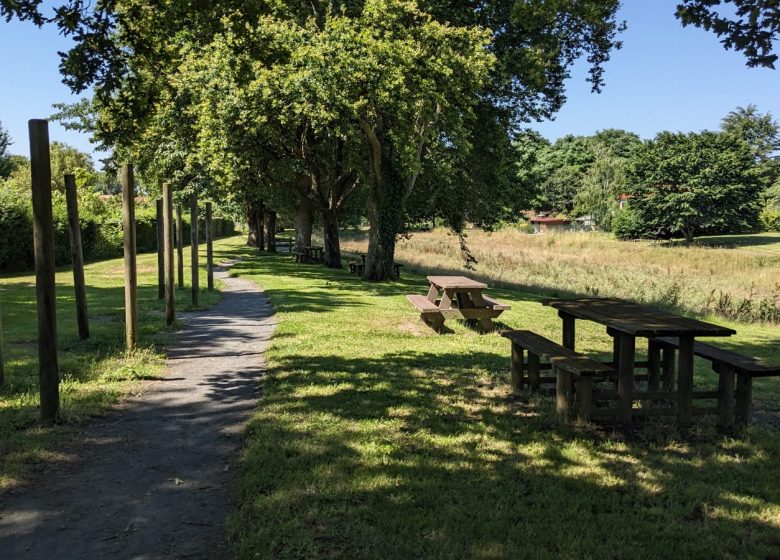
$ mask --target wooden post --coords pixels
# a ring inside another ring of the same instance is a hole
[[[176,232],[177,254],[177,272],[178,288],[183,289],[184,287],[184,275],[183,242],[184,235],[183,228],[182,209],[181,205],[176,205]]]
[[[630,422],[632,418],[633,397],[634,385],[635,351],[635,338],[631,335],[619,333],[619,340],[618,385],[617,413],[619,421],[626,422]]]
[[[678,424],[683,429],[687,428],[692,424],[693,401],[694,350],[694,338],[689,335],[679,336],[678,359]]]
[[[562,345],[567,348],[574,350],[575,348],[575,317],[563,312],[559,312],[559,315],[563,323],[563,328]]]
[[[662,386],[664,390],[669,391],[674,390],[675,374],[675,350],[672,346],[663,347],[662,356],[662,365],[663,377]]]
[[[175,301],[174,278],[174,260],[173,237],[173,213],[172,190],[171,184],[166,182],[162,184],[163,200],[163,231],[164,261],[165,300],[166,314],[166,324],[171,325],[175,320]]]
[[[127,350],[133,350],[137,343],[137,281],[136,248],[135,205],[134,172],[132,164],[126,164],[122,166],[121,178],[123,193],[123,219],[124,241],[125,283],[125,337]]]
[[[586,422],[590,421],[593,407],[593,379],[589,376],[580,376],[577,381],[575,397],[577,409],[577,415],[579,419]]]
[[[48,121],[35,119],[29,121],[30,157],[32,192],[33,222],[38,332],[39,382],[41,418],[44,424],[51,424],[59,418],[59,379],[57,345],[55,278],[55,264],[52,215],[52,191]]]
[[[69,225],[69,232],[73,271],[74,286],[77,320],[79,339],[84,340],[89,338],[89,327],[83,257],[77,194],[75,176],[67,173],[64,178],[67,209]]]
[[[199,291],[198,244],[198,215],[197,196],[193,193],[190,203],[191,237],[191,271],[192,307],[198,307]]]
[[[718,427],[723,428],[729,427],[733,423],[734,407],[734,392],[735,378],[733,368],[726,364],[720,364],[718,372],[719,377],[718,400]]]
[[[206,202],[206,212],[205,223],[206,233],[207,255],[207,287],[210,292],[214,290],[213,244],[212,215],[212,202]]]
[[[752,413],[752,378],[748,373],[738,372],[737,376],[736,399],[736,406],[735,414],[737,423],[741,426],[746,426],[750,421]]]
[[[648,391],[658,391],[660,384],[660,373],[661,349],[658,343],[650,340],[648,344]]]
[[[559,417],[564,423],[570,419],[572,383],[572,374],[568,372],[553,366],[552,371],[556,378],[556,410]]]
[[[528,359],[528,383],[531,391],[538,391],[540,387],[540,359],[538,355],[529,352]]]
[[[163,224],[163,200],[159,198],[156,202],[156,230],[157,252],[158,289],[158,300],[163,300],[165,296],[165,276],[164,253]]]
[[[522,391],[523,385],[523,371],[524,351],[522,347],[512,342],[511,349],[511,386],[514,394],[518,394]]]

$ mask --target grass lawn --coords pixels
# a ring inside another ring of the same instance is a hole
[[[280,318],[260,405],[248,428],[241,466],[238,509],[230,519],[230,532],[240,558],[775,558],[780,557],[780,428],[763,422],[737,437],[718,437],[710,423],[699,424],[685,440],[676,435],[672,427],[652,423],[627,433],[588,426],[562,426],[555,419],[552,398],[511,398],[508,386],[509,343],[496,334],[481,335],[456,322],[449,322],[455,333],[435,336],[420,321],[403,294],[426,291],[424,275],[408,274],[399,282],[374,284],[315,265],[296,265],[286,256],[251,256],[234,267],[234,273],[255,280],[265,288]],[[519,290],[493,289],[488,292],[514,306],[500,318],[506,327],[531,329],[558,340],[561,324],[554,310],[539,305],[536,296]],[[780,361],[780,329],[718,320],[740,331],[726,346]],[[578,350],[606,354],[611,342],[599,325],[579,323]],[[780,411],[780,379],[766,379],[755,385],[757,405],[768,417]],[[717,379],[700,363],[696,383],[713,387]]]
[[[142,380],[155,378],[161,374],[164,362],[163,348],[170,330],[165,328],[163,304],[157,300],[156,253],[138,256],[138,278],[140,347],[130,355],[124,351],[124,300],[123,259],[117,259],[88,264],[85,268],[91,338],[83,342],[78,339],[71,269],[63,269],[56,273],[61,406],[64,423],[51,428],[41,427],[38,423],[39,412],[37,346],[37,324],[34,274],[0,275],[0,306],[4,331],[4,353],[6,361],[6,385],[0,391],[0,490],[21,482],[26,472],[38,465],[53,461],[68,461],[69,456],[62,443],[84,419],[99,414],[123,395],[140,389]],[[177,290],[177,311],[188,311],[190,302],[189,250],[185,249],[185,289]],[[215,245],[215,261],[226,257],[243,244],[243,239],[236,237],[217,241]],[[200,300],[201,307],[218,302],[219,294],[203,290]],[[201,248],[201,287],[206,286],[205,243]]]

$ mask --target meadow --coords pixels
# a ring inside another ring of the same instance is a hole
[[[475,229],[466,231],[467,246],[477,262],[468,274],[494,284],[558,296],[575,294],[618,297],[699,315],[711,315],[747,322],[780,323],[780,233],[698,238],[695,244],[689,247],[677,242],[619,242],[607,234],[588,232],[534,235],[507,228],[493,233]],[[417,232],[398,243],[397,260],[417,269],[462,272],[464,260],[458,238],[440,228],[429,232]],[[365,233],[345,234],[343,249],[353,252],[365,251],[367,242]]]
[[[508,386],[509,343],[497,333],[480,334],[460,323],[451,321],[452,334],[436,335],[425,326],[403,296],[426,291],[424,273],[405,268],[401,281],[370,284],[343,271],[296,264],[288,257],[248,255],[231,273],[259,282],[272,301],[280,321],[268,357],[271,365],[262,385],[263,398],[246,431],[246,447],[241,461],[237,510],[230,519],[230,535],[239,558],[702,558],[773,558],[780,552],[780,488],[778,484],[780,379],[763,379],[756,386],[757,423],[743,433],[717,434],[711,420],[703,420],[685,437],[670,423],[651,421],[624,428],[590,425],[562,425],[556,420],[552,398],[530,395],[514,398]],[[501,317],[501,327],[529,328],[555,340],[560,338],[560,322],[554,310],[541,305],[539,293],[493,286],[487,292],[513,307]],[[719,321],[740,331],[727,346],[780,362],[780,328]],[[599,324],[579,323],[577,349],[606,358],[612,343]],[[708,364],[697,361],[696,385],[713,388],[717,381]],[[409,242],[402,244],[401,259],[409,255]]]
[[[59,269],[56,276],[60,388],[62,423],[53,427],[43,427],[38,423],[39,409],[37,351],[37,323],[35,297],[35,276],[29,273],[0,275],[0,308],[4,333],[5,386],[0,389],[0,490],[13,486],[24,480],[29,471],[53,461],[67,461],[71,458],[63,444],[85,420],[99,415],[126,395],[143,389],[143,381],[157,378],[164,373],[165,346],[171,331],[183,325],[179,320],[171,329],[165,327],[163,304],[157,300],[156,252],[138,255],[139,347],[130,354],[124,350],[124,267],[122,258],[86,264],[85,270],[91,337],[85,341],[79,341],[76,323],[72,271],[68,268]],[[177,309],[181,312],[191,311],[190,290],[189,248],[185,248],[185,288],[176,290]],[[215,258],[223,258],[242,241],[236,237],[215,242]],[[219,300],[219,293],[202,290],[199,304],[205,308]],[[205,245],[201,245],[200,257],[201,269],[201,286],[205,286]]]

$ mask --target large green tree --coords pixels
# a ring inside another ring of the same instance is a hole
[[[630,200],[631,211],[638,217],[644,234],[650,236],[666,236],[680,234],[689,242],[702,233],[731,233],[749,231],[755,228],[760,207],[759,196],[761,187],[751,147],[740,138],[730,134],[707,131],[689,134],[662,132],[637,151],[629,166]]]

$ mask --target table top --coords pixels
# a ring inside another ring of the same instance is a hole
[[[730,336],[736,334],[735,330],[717,325],[685,317],[616,298],[581,298],[569,300],[547,300],[542,303],[575,317],[600,323],[620,332],[641,337],[676,336]]]
[[[439,288],[446,289],[483,289],[487,288],[487,284],[481,283],[464,276],[428,276],[427,278],[429,282]]]

